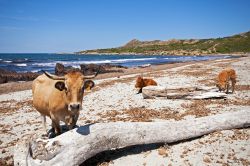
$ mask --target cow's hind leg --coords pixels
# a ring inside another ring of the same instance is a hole
[[[226,92],[228,95],[229,91],[229,80],[226,84]]]
[[[232,93],[234,93],[236,81],[237,80],[233,79],[231,80],[232,84]]]
[[[47,135],[47,133],[46,120],[46,116],[41,114],[42,121],[43,127],[43,129]]]

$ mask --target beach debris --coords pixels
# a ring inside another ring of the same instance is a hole
[[[222,92],[216,92],[216,88],[206,87],[187,87],[172,89],[167,89],[166,87],[160,86],[147,86],[142,89],[142,94],[144,99],[154,99],[159,97],[163,98],[172,99],[202,99],[221,98],[226,98],[227,94]]]
[[[151,122],[118,122],[90,124],[76,128],[51,139],[46,139],[42,138],[34,140],[21,140],[17,144],[14,151],[14,164],[17,165],[65,165],[69,166],[82,164],[83,162],[101,152],[135,145],[155,143],[171,143],[194,138],[214,132],[224,130],[228,130],[236,128],[240,128],[249,127],[250,123],[250,110],[241,110],[234,112],[230,112],[193,119],[188,119],[179,121]]]
[[[137,66],[140,68],[144,68],[149,67],[152,65],[150,64],[145,64]]]
[[[204,99],[219,98],[226,98],[227,94],[220,92],[204,92],[206,93],[201,93],[201,94],[190,97],[190,99]]]
[[[142,92],[143,98],[147,99],[148,98],[162,97],[166,97],[167,92],[167,88],[162,86],[148,86],[143,88],[142,87]]]

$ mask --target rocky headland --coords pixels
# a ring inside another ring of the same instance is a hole
[[[220,38],[198,39],[173,39],[164,41],[160,40],[146,41],[141,41],[137,39],[134,39],[122,46],[114,48],[101,49],[89,50],[85,50],[77,52],[79,54],[99,54],[108,55],[112,54],[117,55],[122,55],[126,54],[127,55],[131,54],[136,55],[195,55],[212,55],[225,54],[242,55],[246,54],[250,52],[250,31],[244,33],[238,34],[232,36]]]

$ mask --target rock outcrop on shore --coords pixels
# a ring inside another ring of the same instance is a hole
[[[85,75],[90,75],[99,71],[99,74],[109,73],[116,72],[123,72],[122,69],[127,68],[119,65],[101,64],[100,65],[94,64],[82,64],[81,63],[80,68],[75,68],[71,66],[64,66],[63,64],[59,63],[57,63],[55,67],[55,74],[59,76],[60,76],[64,75],[70,71],[75,70],[77,70],[81,72]],[[0,69],[0,84],[7,83],[7,82],[24,81],[31,81],[35,79],[36,77],[40,75],[40,73],[36,73],[30,72],[20,73],[13,71],[2,69]]]
[[[68,71],[72,70],[76,69],[71,66],[67,67],[66,68],[63,64],[59,63],[56,63],[55,70],[55,75],[61,76],[66,74]]]
[[[28,81],[33,80],[40,74],[36,73],[29,72],[23,73],[18,73],[14,71],[9,71],[4,69],[0,69],[0,83],[5,83],[15,81]]]
[[[63,64],[57,63],[55,67],[55,74],[60,76],[65,74],[72,70],[77,70],[81,72],[85,75],[90,75],[94,73],[99,72],[99,74],[109,73],[114,72],[122,72],[121,68],[127,68],[119,65],[103,64],[98,65],[96,64],[81,64],[80,66],[80,70],[79,68],[75,68],[71,66],[65,67]]]

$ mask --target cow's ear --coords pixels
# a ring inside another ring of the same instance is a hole
[[[92,80],[88,80],[84,82],[83,90],[86,89],[90,90],[91,89],[95,86],[95,84]]]
[[[57,83],[56,81],[55,88],[61,91],[63,91],[65,88],[65,83],[60,81],[58,81]]]

